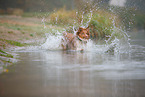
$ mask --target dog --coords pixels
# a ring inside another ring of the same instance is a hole
[[[63,50],[75,50],[84,51],[84,47],[85,47],[87,42],[90,38],[90,36],[89,27],[85,28],[79,27],[78,32],[77,30],[76,34],[75,36],[73,33],[64,32],[63,35],[63,36],[61,44],[62,43],[61,45]]]

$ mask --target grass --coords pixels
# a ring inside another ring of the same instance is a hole
[[[14,46],[18,46],[21,47],[29,45],[33,45],[32,43],[28,44],[19,42],[21,41],[23,42],[26,40],[33,40],[41,38],[45,38],[44,37],[46,33],[53,35],[57,35],[59,31],[60,32],[63,32],[65,28],[68,31],[72,31],[72,27],[75,27],[76,30],[79,26],[81,26],[85,27],[90,26],[91,38],[94,39],[103,39],[107,37],[105,36],[111,35],[114,29],[114,27],[118,27],[119,21],[118,17],[114,14],[103,10],[99,10],[90,12],[88,11],[84,13],[83,12],[79,12],[76,10],[69,10],[69,11],[63,8],[51,13],[24,13],[22,17],[23,18],[7,17],[5,18],[12,22],[5,22],[7,21],[0,22],[0,27],[6,29],[6,32],[2,32],[4,31],[0,29],[0,32],[2,36],[0,38],[0,42],[4,42],[4,45],[0,45],[0,46],[7,47],[7,44]],[[10,54],[1,50],[0,51],[0,56],[6,57],[8,58],[12,58],[14,57]],[[113,35],[118,36],[119,36],[119,32],[117,32]],[[11,35],[17,38],[16,40],[8,36],[12,36]],[[5,64],[6,62],[10,63],[10,61],[6,61],[2,60]],[[47,19],[43,21],[42,20],[42,19],[43,18]],[[34,18],[38,17],[36,19]],[[39,18],[41,18],[41,19],[38,19]]]
[[[67,9],[62,8],[60,9],[59,10],[55,12],[50,14],[47,20],[47,22],[48,22],[54,25],[67,25],[67,26],[73,23],[74,19],[76,18],[76,14],[74,10],[70,11],[65,10]]]
[[[7,53],[1,50],[0,51],[1,53],[6,54],[7,54]]]
[[[91,12],[85,12],[87,13],[79,12],[78,12],[74,10],[68,11],[62,8],[55,12],[49,15],[49,17],[47,19],[48,24],[50,24],[64,27],[69,31],[71,32],[72,30],[71,26],[72,27],[76,27],[76,28],[80,26],[87,26],[85,27],[90,26],[91,38],[94,39],[102,39],[107,37],[105,36],[111,35],[112,31],[113,33],[113,28],[118,26],[120,21],[120,20],[118,16],[110,12],[103,10],[97,10],[97,11],[95,10]]]
[[[111,35],[113,31],[113,28],[116,27],[117,27],[119,19],[115,19],[116,17],[116,15],[108,13],[109,12],[103,12],[105,13],[99,12],[94,12],[92,16],[92,18],[90,22],[89,21],[89,25],[91,28],[90,27],[92,37],[94,38],[101,39],[106,38],[106,36]]]
[[[0,73],[3,72],[8,72],[7,66],[11,64],[12,64],[12,62],[10,58],[14,58],[14,56],[13,55],[6,52],[0,49],[0,62],[4,64],[0,64],[0,69],[1,67],[0,72]]]
[[[69,11],[64,8],[62,8],[54,12],[48,13],[49,12],[31,13],[24,13],[23,17],[42,17],[40,18],[45,17],[46,21],[45,20],[45,25],[47,28],[45,29],[41,26],[28,26],[12,25],[4,24],[11,29],[16,30],[22,31],[20,32],[23,34],[30,33],[29,36],[33,37],[36,35],[30,32],[36,32],[37,35],[42,35],[45,33],[50,33],[54,34],[56,33],[54,30],[58,31],[62,32],[64,27],[67,31],[71,31],[72,28],[70,27],[76,27],[76,28],[80,26],[90,26],[91,38],[94,39],[102,39],[107,37],[105,36],[111,35],[111,34],[115,25],[116,28],[118,26],[120,21],[119,17],[112,13],[104,10],[100,10],[100,9],[96,11],[92,11],[92,13],[88,11],[84,13],[82,12],[78,12],[75,10],[69,10]],[[89,22],[89,20],[91,16],[91,20]],[[51,24],[54,27],[50,27]]]
[[[69,10],[69,11],[64,8],[63,8],[51,13],[43,12],[45,13],[24,13],[22,17],[45,17],[46,21],[43,22],[43,24],[41,20],[40,23],[37,22],[38,25],[24,25],[16,23],[15,24],[7,23],[0,23],[0,26],[3,26],[9,29],[12,29],[12,31],[8,31],[9,34],[15,34],[15,31],[19,31],[20,33],[18,34],[23,34],[20,36],[24,36],[26,40],[34,38],[38,36],[44,36],[45,33],[49,33],[54,35],[58,32],[63,32],[65,28],[68,31],[72,31],[72,27],[76,27],[76,29],[80,26],[86,26],[84,27],[90,26],[90,31],[92,40],[93,39],[103,39],[112,34],[114,27],[118,27],[120,20],[116,15],[110,12],[103,10],[97,9],[99,10],[94,10],[91,12],[88,11],[84,13],[83,12],[79,12],[76,10]],[[19,43],[21,42],[11,41],[6,39],[5,41],[9,44],[17,46],[24,46],[24,44]],[[30,37],[26,37],[23,35],[26,35]],[[21,38],[23,42],[23,37]],[[14,19],[12,20],[16,20],[16,21],[18,20]],[[35,24],[34,21],[33,24]],[[118,33],[117,33],[118,35],[120,34]],[[44,27],[45,25],[45,29]],[[24,23],[24,20],[23,21]]]
[[[23,34],[29,34],[29,36],[34,37],[34,36],[38,37],[36,36],[40,37],[44,37],[45,33],[53,33],[53,34],[58,31],[61,31],[59,32],[63,31],[63,27],[54,25],[52,25],[45,23],[46,28],[43,27],[45,26],[41,24],[36,26],[31,25],[33,26],[22,25],[14,24],[4,23],[0,23],[0,26],[3,26],[9,29],[15,30],[16,31],[20,31],[22,35]],[[8,31],[9,34],[15,33],[12,31]]]
[[[6,44],[10,44],[10,45],[22,47],[22,46],[26,46],[28,44],[24,43],[21,43],[16,41],[3,39],[0,39],[0,41],[2,41],[6,43]]]
[[[3,26],[9,29],[21,31],[30,32],[35,32],[40,33],[42,31],[43,27],[41,25],[39,26],[28,26],[15,24],[4,23],[0,23],[0,26]]]
[[[135,25],[131,27],[137,27],[139,29],[145,29],[145,14],[140,12],[137,13],[136,11],[136,15],[134,17],[134,21]]]
[[[31,33],[30,36],[33,37],[35,35]]]
[[[13,55],[7,53],[1,50],[0,51],[0,56],[11,58],[14,58]]]
[[[22,17],[34,17],[38,18],[47,17],[52,13],[49,12],[27,12],[23,13]]]
[[[22,18],[20,20],[19,16],[18,19],[12,16],[2,16],[1,18],[0,16],[1,21],[0,22],[0,69],[7,67],[7,64],[11,64],[12,63],[11,60],[8,59],[13,58],[15,57],[13,55],[8,53],[9,52],[5,52],[5,49],[9,49],[10,46],[16,46],[20,47],[32,45],[36,45],[37,44],[33,41],[29,43],[22,43],[28,40],[33,40],[40,39],[45,37],[45,33],[49,33],[54,35],[59,31],[63,31],[63,28],[59,26],[48,25],[46,22],[45,25],[41,23],[41,19],[36,19],[32,17],[32,19],[31,18]],[[31,21],[29,21],[30,19],[31,19]],[[46,26],[45,28],[43,27]],[[36,20],[38,21],[35,21]]]

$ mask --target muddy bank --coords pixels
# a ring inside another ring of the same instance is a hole
[[[8,72],[7,67],[8,66],[18,61],[18,56],[14,53],[10,52],[14,49],[18,47],[22,47],[37,44],[35,43],[43,42],[45,33],[43,30],[43,26],[41,20],[42,19],[32,17],[30,18],[28,17],[26,18],[18,16],[2,15],[0,15],[0,73],[4,71],[4,72]]]

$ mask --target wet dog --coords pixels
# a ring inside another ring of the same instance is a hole
[[[62,42],[61,46],[62,45],[63,50],[78,50],[83,51],[85,46],[86,46],[86,44],[90,37],[89,27],[85,28],[80,27],[76,33],[76,35],[75,35],[72,33],[64,32],[63,34],[63,38],[61,44]]]

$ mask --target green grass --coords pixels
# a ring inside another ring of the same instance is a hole
[[[3,39],[0,39],[0,40],[5,42],[11,45],[16,46],[23,47],[21,46],[26,46],[28,44],[24,43],[21,43],[16,41]]]
[[[47,21],[49,25],[50,24],[64,27],[68,30],[66,31],[72,31],[72,26],[75,26],[76,28],[80,26],[86,26],[87,28],[88,24],[90,26],[91,38],[103,39],[104,38],[109,35],[113,32],[113,28],[118,26],[118,25],[120,21],[119,17],[112,13],[107,11],[101,10],[93,11],[91,12],[93,13],[89,12],[84,13],[75,11],[74,10],[68,11],[64,9],[60,9],[54,13],[51,13],[48,19],[50,20]],[[91,16],[91,20],[89,22],[89,20]]]
[[[113,17],[109,17],[105,15],[97,14],[99,13],[94,13],[90,22],[89,25],[91,28],[91,33],[93,38],[94,35],[94,38],[103,38],[107,35],[111,35],[112,31],[112,29],[114,26],[112,22],[112,19],[109,19]]]
[[[0,51],[0,56],[11,58],[14,58],[13,55],[7,53],[1,50]]]
[[[0,56],[11,58],[12,58],[14,57],[10,54],[0,54]]]
[[[35,35],[31,33],[30,36],[33,37]]]
[[[3,51],[0,49],[0,52],[6,54],[7,54],[7,53]]]
[[[43,25],[37,26],[31,26],[17,25],[5,23],[1,24],[3,23],[0,23],[0,26],[3,26],[9,29],[10,29],[14,30],[19,31],[23,34],[30,33],[28,34],[32,37],[34,37],[34,32],[35,34],[35,35],[42,36],[46,33],[55,33],[55,31],[58,32],[56,31],[61,31],[59,32],[63,31],[63,27],[59,26],[54,26],[56,25],[52,26],[49,24],[49,26],[46,22],[45,26],[47,26],[45,29]],[[8,31],[9,34],[14,33],[13,31]]]
[[[49,22],[51,24],[60,26],[61,25],[66,25],[64,26],[68,25],[67,26],[72,24],[73,22],[76,17],[76,12],[74,10],[68,11],[64,8],[63,8],[59,9],[59,10],[55,12],[50,14],[48,17],[47,22]]]
[[[22,31],[29,32],[38,32],[38,33],[42,31],[43,27],[44,26],[29,26],[21,25],[17,25],[5,23],[0,23],[0,26],[3,26],[9,29]]]
[[[50,12],[26,12],[21,16],[24,17],[38,17],[36,18],[48,17],[50,14]]]
[[[145,29],[145,14],[140,12],[141,13],[137,12],[139,13],[136,12],[136,15],[132,18],[134,18],[134,26],[131,27],[137,27],[139,29]]]

